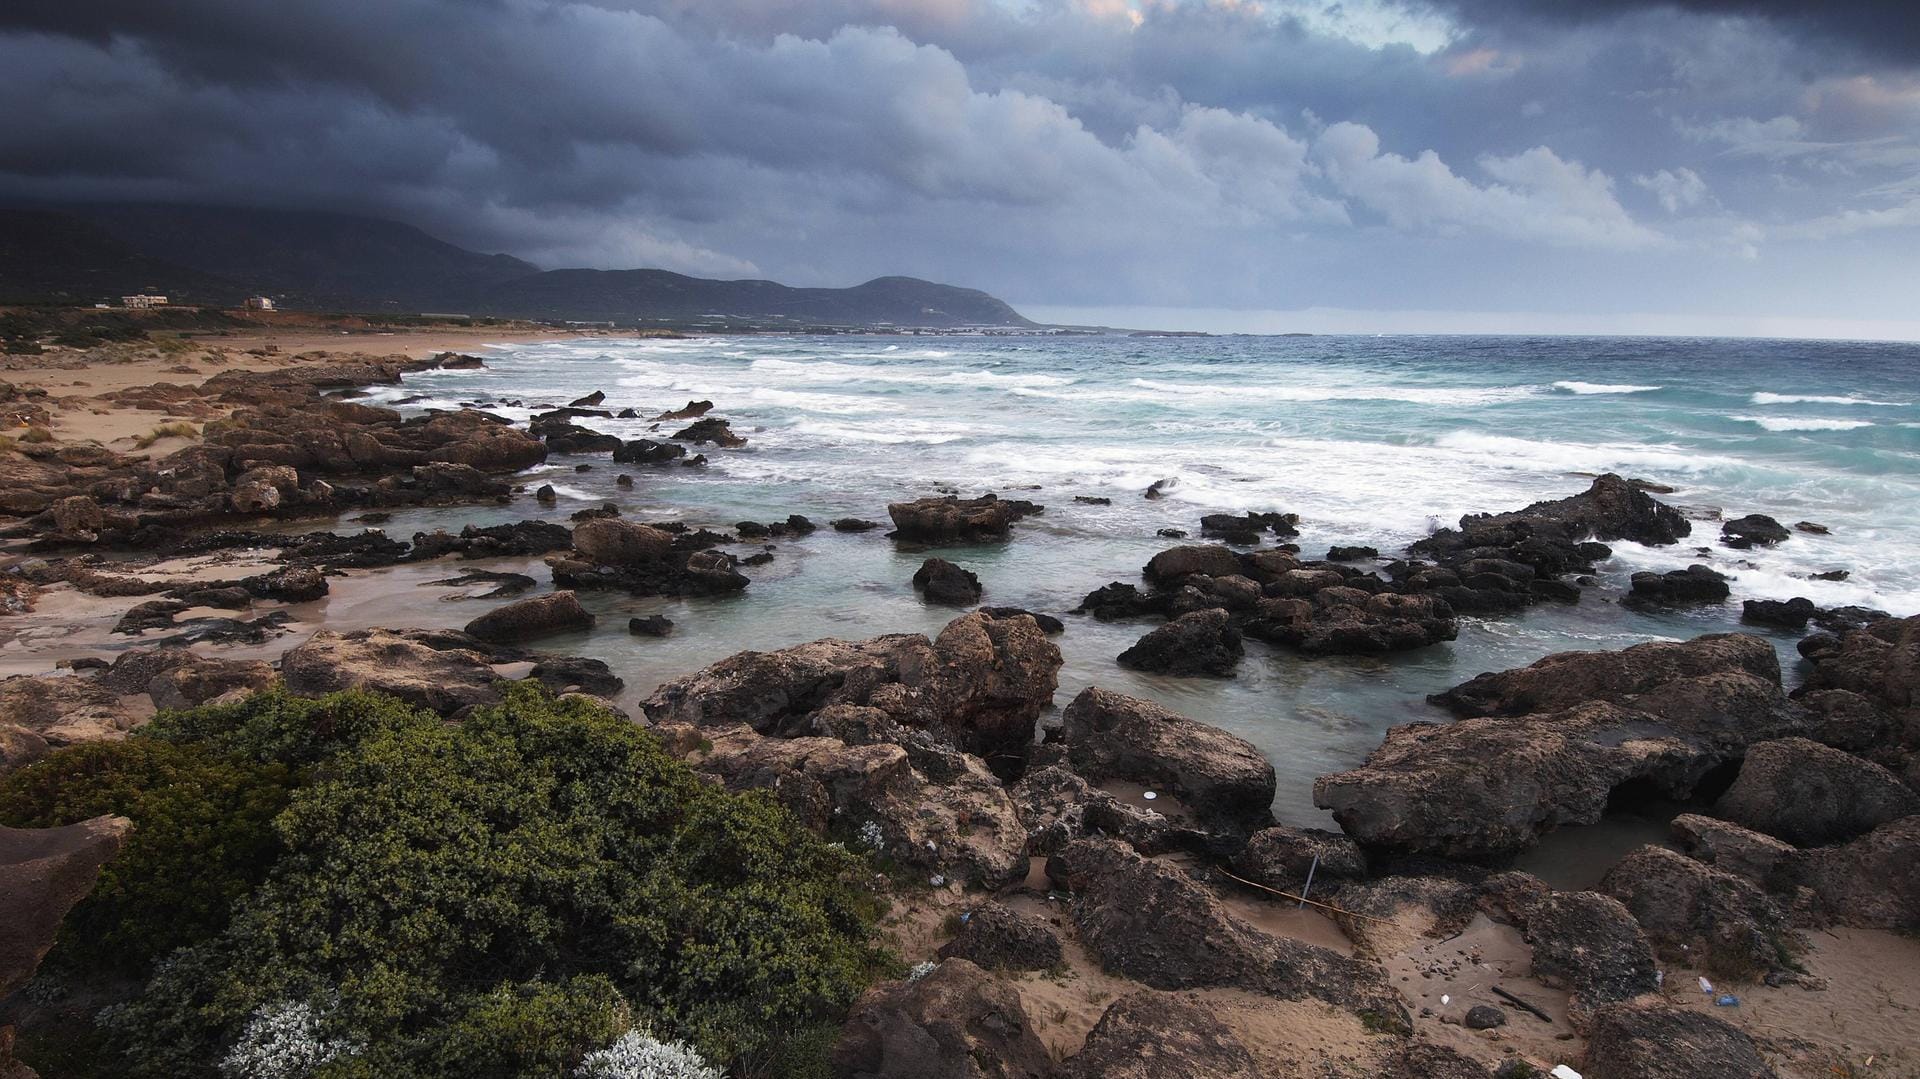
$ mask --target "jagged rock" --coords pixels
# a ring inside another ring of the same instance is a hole
[[[844,533],[857,533],[871,531],[881,526],[876,522],[859,518],[846,517],[832,520],[829,525],[836,531]]]
[[[854,1005],[832,1054],[833,1075],[848,1079],[1040,1079],[1050,1071],[1051,1061],[1013,987],[964,959],[948,959],[920,977],[885,983],[868,990]]]
[[[39,829],[0,828],[0,910],[6,913],[0,920],[0,1000],[5,1000],[30,979],[53,944],[60,925],[68,911],[91,891],[102,867],[118,853],[133,825],[125,817],[101,816],[63,827]]]
[[[527,678],[540,683],[555,695],[578,693],[606,700],[616,695],[624,686],[624,680],[615,675],[604,661],[581,657],[546,657],[537,662],[528,673]]]
[[[1785,914],[1758,886],[1730,872],[1710,866],[1663,847],[1643,846],[1612,868],[1598,886],[1600,891],[1621,901],[1652,943],[1665,954],[1688,963],[1701,963],[1714,972],[1744,978],[1788,968],[1794,943]]]
[[[1487,1030],[1506,1025],[1508,1020],[1505,1012],[1500,1008],[1488,1005],[1476,1005],[1468,1010],[1462,1021],[1463,1025],[1472,1030]]]
[[[329,585],[323,573],[310,566],[292,566],[242,580],[242,586],[257,597],[289,603],[307,602],[326,596],[329,591]]]
[[[1697,814],[1681,814],[1673,819],[1670,828],[1680,848],[1694,860],[1741,877],[1775,895],[1789,894],[1796,885],[1801,866],[1801,852],[1790,843],[1728,822]]]
[[[613,451],[613,460],[617,463],[662,464],[686,457],[686,450],[684,446],[669,442],[665,443],[647,439],[640,439],[623,443]]]
[[[1324,830],[1274,826],[1256,832],[1233,860],[1234,869],[1241,876],[1268,887],[1295,893],[1304,885],[1310,869],[1317,888],[1366,877],[1368,870],[1366,858],[1358,844],[1344,835]]]
[[[680,409],[663,412],[651,418],[656,421],[694,419],[703,416],[714,408],[714,403],[710,400],[690,400],[686,405]]]
[[[1577,1030],[1585,1030],[1595,1008],[1653,991],[1658,985],[1657,968],[1651,947],[1627,908],[1615,898],[1593,892],[1557,892],[1541,900],[1531,908],[1524,936],[1533,949],[1532,973],[1544,983],[1569,990],[1569,1018]]]
[[[1027,852],[1035,856],[1055,854],[1083,836],[1116,836],[1143,853],[1157,854],[1179,849],[1211,853],[1218,844],[1216,837],[1176,821],[1159,812],[1135,806],[1091,785],[1088,780],[1063,765],[1032,768],[1010,791],[1018,814],[1027,830]]]
[[[1226,610],[1210,608],[1185,614],[1151,631],[1117,657],[1121,666],[1161,674],[1231,676],[1244,653],[1239,631],[1233,627]]]
[[[1594,1016],[1583,1073],[1588,1079],[1775,1079],[1777,1073],[1767,1064],[1752,1039],[1740,1029],[1706,1012],[1661,1003],[1641,1004],[1618,1003],[1600,1009]]]
[[[1920,816],[1912,816],[1880,826],[1866,835],[1843,845],[1804,852],[1797,874],[1817,896],[1823,909],[1835,923],[1856,927],[1893,929],[1910,933],[1920,931]]]
[[[978,576],[944,559],[928,558],[912,578],[913,587],[922,592],[929,601],[955,605],[966,605],[978,602],[982,591]]]
[[[1208,822],[1231,824],[1243,831],[1268,819],[1276,784],[1274,768],[1252,744],[1225,731],[1203,724],[1144,700],[1090,687],[1069,703],[1062,716],[1067,755],[1075,770],[1093,782],[1117,779],[1171,792]]]
[[[953,496],[918,499],[914,501],[888,504],[888,513],[895,527],[894,538],[927,542],[975,542],[1006,538],[1014,522],[1041,510],[1034,503],[1017,500],[1003,500],[990,493],[977,498],[965,500]]]
[[[746,445],[747,439],[732,432],[728,422],[717,418],[708,417],[696,421],[671,436],[674,440],[692,442],[696,444],[712,443],[722,447],[733,448]]]
[[[299,477],[295,469],[284,466],[263,466],[246,471],[234,480],[230,501],[235,510],[242,513],[261,513],[276,509],[298,491]]]
[[[1227,547],[1216,545],[1190,545],[1171,548],[1155,554],[1141,571],[1149,581],[1161,585],[1173,584],[1188,576],[1198,574],[1216,577],[1238,575],[1241,571],[1240,556]]]
[[[1315,998],[1356,1011],[1389,1028],[1409,1029],[1406,1015],[1380,967],[1296,939],[1265,934],[1230,913],[1210,890],[1173,865],[1144,858],[1124,843],[1109,839],[1080,839],[1049,859],[1047,873],[1074,893],[1071,912],[1083,942],[1107,968],[1159,989],[1236,987],[1288,999]]]
[[[1331,587],[1315,593],[1312,599],[1276,598],[1260,600],[1255,617],[1246,623],[1245,633],[1258,639],[1287,644],[1313,655],[1376,654],[1418,648],[1457,638],[1458,629],[1453,610],[1445,600],[1433,595],[1377,594],[1350,594],[1347,588]]]
[[[467,570],[453,577],[426,582],[428,586],[458,588],[464,588],[480,585],[493,585],[491,589],[485,592],[453,598],[490,599],[517,595],[533,589],[537,583],[532,577],[518,573],[482,570]]]
[[[1134,584],[1115,582],[1097,589],[1087,595],[1075,613],[1090,613],[1099,621],[1112,621],[1151,615],[1166,616],[1170,614],[1170,597],[1164,593],[1142,593]]]
[[[538,637],[587,629],[594,625],[594,616],[583,608],[574,592],[559,591],[509,603],[481,615],[467,624],[464,631],[482,640],[497,643],[534,639]]]
[[[1717,816],[1801,846],[1819,846],[1846,841],[1893,820],[1920,812],[1920,796],[1886,769],[1855,756],[1804,738],[1789,738],[1752,745],[1737,777],[1713,808]]]
[[[1372,546],[1356,545],[1347,546],[1335,545],[1330,547],[1326,557],[1328,561],[1358,561],[1374,559],[1379,557],[1379,551]]]
[[[1669,545],[1690,534],[1692,526],[1678,510],[1660,503],[1631,482],[1611,473],[1597,477],[1586,492],[1564,499],[1536,503],[1513,513],[1490,515],[1470,515],[1461,519],[1462,531],[1473,532],[1518,523],[1564,531],[1575,538],[1590,536],[1602,541],[1627,540],[1650,545]]]
[[[1776,520],[1764,514],[1752,514],[1724,522],[1721,531],[1722,542],[1730,548],[1747,549],[1757,546],[1771,546],[1791,538],[1791,532]]]
[[[1626,783],[1677,800],[1687,798],[1721,766],[1742,756],[1749,741],[1797,735],[1809,727],[1809,716],[1781,694],[1776,654],[1763,640],[1745,635],[1719,635],[1676,644],[1657,642],[1614,652],[1562,653],[1517,670],[1482,675],[1429,699],[1472,718],[1445,725],[1411,724],[1390,729],[1383,743],[1360,768],[1318,779],[1315,804],[1331,810],[1346,832],[1369,847],[1487,861],[1519,852],[1559,825],[1598,822],[1613,791]]]
[[[993,618],[1000,619],[1024,616],[1032,618],[1045,634],[1051,636],[1063,633],[1065,628],[1064,623],[1059,619],[1053,616],[1016,607],[1004,606],[987,606],[980,608],[980,612]]]
[[[1645,571],[1632,574],[1630,599],[1636,602],[1660,604],[1710,603],[1723,601],[1730,595],[1729,578],[1706,566],[1695,564],[1684,569],[1661,573]]]
[[[55,502],[47,511],[56,530],[67,534],[96,533],[104,527],[105,517],[98,500],[86,495],[73,495]]]
[[[1742,621],[1751,623],[1797,629],[1803,629],[1811,618],[1820,612],[1810,599],[1796,597],[1786,601],[1764,600],[1745,600],[1742,605]]]
[[[671,534],[650,526],[622,520],[602,518],[582,522],[573,529],[572,547],[589,561],[601,565],[624,567],[657,562],[667,557],[673,549],[673,538]]]
[[[1025,755],[1041,710],[1051,701],[1062,659],[1059,652],[1030,617],[996,618],[977,611],[951,621],[933,641],[916,634],[893,634],[858,643],[826,639],[770,653],[741,652],[688,677],[663,684],[643,706],[653,722],[685,722],[705,726],[744,723],[763,733],[792,734],[809,732],[815,712],[834,704],[871,705],[906,726],[943,732],[971,753]]]
[[[1746,634],[1713,634],[1682,642],[1650,642],[1615,651],[1577,651],[1552,654],[1526,667],[1482,674],[1431,697],[1429,701],[1462,716],[1516,716],[1557,711],[1592,701],[1620,702],[1673,682],[1729,672],[1746,674],[1778,687],[1782,680],[1777,653],[1766,640]]]
[[[491,704],[499,699],[495,675],[485,654],[464,648],[438,649],[385,629],[371,629],[342,634],[323,629],[282,656],[281,676],[289,691],[304,696],[319,696],[347,689],[364,688],[388,694],[443,715],[453,715],[473,706]]]
[[[1080,1051],[1053,1073],[1054,1079],[1258,1079],[1263,1073],[1246,1047],[1209,1007],[1181,995],[1140,991],[1120,999],[1107,1008]]]
[[[1043,922],[1013,911],[997,903],[988,903],[969,912],[955,938],[938,950],[940,959],[963,958],[989,970],[1048,970],[1062,963],[1062,946],[1057,934]]]
[[[46,754],[49,750],[83,742],[118,739],[151,713],[145,706],[129,700],[104,679],[80,675],[23,675],[0,679],[0,773],[13,770]],[[125,693],[144,692],[144,684]]]
[[[277,680],[277,674],[267,662],[206,657],[187,652],[188,660],[157,675],[147,683],[146,689],[156,709],[187,709],[221,699],[235,699],[267,688]]]

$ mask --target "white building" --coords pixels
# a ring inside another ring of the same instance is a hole
[[[269,297],[263,295],[248,297],[245,304],[248,309],[263,311],[275,311],[275,302]]]
[[[126,308],[149,308],[168,305],[168,299],[165,295],[137,294],[120,297],[122,306]]]

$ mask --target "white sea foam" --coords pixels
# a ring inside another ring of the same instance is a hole
[[[1739,459],[1673,446],[1627,443],[1563,443],[1457,430],[1438,437],[1434,444],[1491,467],[1556,472],[1597,472],[1639,467],[1691,472],[1741,465]]]
[[[1603,384],[1569,380],[1555,381],[1552,386],[1557,390],[1578,395],[1632,394],[1657,391],[1663,387],[1657,385]]]
[[[1765,392],[1756,392],[1751,397],[1751,403],[1759,405],[1788,404],[1820,404],[1843,405],[1896,406],[1904,403],[1870,399],[1853,396],[1819,395],[1796,395]]]
[[[795,424],[790,430],[795,433],[832,441],[883,444],[916,444],[938,445],[961,440],[977,433],[974,428],[964,425],[905,420],[883,423],[869,423],[858,425],[805,421]]]
[[[1168,396],[1189,400],[1223,404],[1253,400],[1309,403],[1342,400],[1383,400],[1437,406],[1468,406],[1498,403],[1537,396],[1536,387],[1440,387],[1389,385],[1287,385],[1175,383],[1136,377],[1126,385],[1151,392],[1147,395],[1134,395],[1131,400],[1142,402],[1164,401]],[[1123,400],[1124,395],[1110,395]]]
[[[1736,415],[1732,419],[1756,424],[1769,431],[1784,432],[1844,431],[1874,426],[1873,421],[1820,418],[1802,418]]]

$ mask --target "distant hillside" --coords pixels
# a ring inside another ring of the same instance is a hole
[[[945,327],[967,325],[1032,326],[1007,304],[983,292],[903,277],[883,277],[846,289],[794,288],[770,281],[717,281],[652,269],[543,271],[512,256],[480,254],[443,242],[410,225],[366,217],[318,212],[146,204],[88,204],[29,210],[0,210],[0,302],[98,302],[129,292],[156,290],[186,302],[233,305],[249,295],[267,293],[287,308],[402,313],[429,311],[576,321],[700,320],[710,316],[803,325]]]

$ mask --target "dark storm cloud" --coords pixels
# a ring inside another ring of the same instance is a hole
[[[1777,237],[1852,236],[1852,265],[1883,269],[1920,194],[1920,75],[1888,58],[1887,36],[1863,44],[1849,17],[1780,15],[1761,3],[1591,4],[1577,18],[1552,5],[1446,0],[1441,8],[1372,0],[418,0],[89,2],[17,0],[0,7],[0,196],[181,199],[346,209],[409,219],[461,243],[555,264],[640,265],[842,284],[887,271],[948,278],[1039,301],[1411,306],[1554,302],[1626,304],[1628,283],[1716,280]]]

